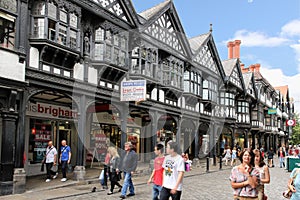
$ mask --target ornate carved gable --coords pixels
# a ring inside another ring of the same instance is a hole
[[[182,54],[186,54],[184,52],[184,48],[182,44],[181,37],[180,37],[182,33],[178,31],[175,27],[173,23],[174,23],[171,19],[170,15],[168,13],[164,13],[156,20],[149,26],[144,30],[145,33],[153,37],[167,45],[174,49]]]
[[[238,67],[239,66],[235,65],[229,78],[230,81],[234,84],[241,89],[243,89],[242,79],[241,78],[239,70],[238,72]]]
[[[247,93],[253,97],[255,98],[256,94],[255,96],[255,84],[253,80],[252,75],[247,89]]]
[[[128,16],[124,13],[128,13],[125,10],[125,9],[121,3],[120,0],[91,0],[95,3],[99,5],[105,9],[109,11],[120,18],[127,22],[129,22]]]
[[[208,43],[204,45],[203,45],[198,52],[198,54],[194,57],[194,61],[210,70],[216,74],[219,74],[217,67],[217,65],[212,55],[211,48],[209,48]]]

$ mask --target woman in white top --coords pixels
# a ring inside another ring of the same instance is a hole
[[[229,147],[224,151],[225,154],[225,158],[224,156],[223,161],[225,161],[225,165],[227,166],[228,162],[231,158],[231,151]]]
[[[236,147],[234,147],[232,151],[231,158],[231,167],[232,167],[234,163],[236,166],[237,152]]]
[[[270,175],[268,166],[265,164],[264,159],[262,156],[261,151],[258,149],[254,149],[253,152],[255,155],[255,161],[254,159],[255,168],[259,170],[260,175],[259,184],[257,187],[258,191],[258,199],[260,200],[264,200],[264,196],[266,196],[264,192],[264,184],[266,184],[270,183]]]

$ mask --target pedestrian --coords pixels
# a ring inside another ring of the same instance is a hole
[[[274,155],[273,148],[271,147],[267,154],[269,155],[267,155],[268,159],[268,166],[271,167],[269,168],[274,167],[273,159]]]
[[[152,194],[152,198],[153,200],[157,200],[159,199],[158,197],[162,188],[163,174],[163,169],[162,165],[164,161],[165,157],[164,158],[163,152],[164,146],[161,144],[157,144],[154,149],[154,154],[155,152],[156,157],[154,160],[154,168],[150,177],[147,183],[150,184],[151,182],[153,183]]]
[[[61,143],[62,147],[61,145],[61,150],[60,157],[59,161],[62,167],[62,171],[63,177],[61,180],[63,182],[67,181],[66,172],[68,168],[69,163],[70,165],[71,157],[71,149],[69,145],[68,147],[66,140],[62,140]]]
[[[113,191],[116,184],[119,188],[118,192],[121,192],[122,187],[119,182],[120,180],[120,174],[118,173],[121,173],[119,169],[120,163],[120,157],[118,153],[116,148],[114,147],[110,147],[108,148],[108,152],[110,155],[110,159],[111,157],[109,164],[108,173],[109,171],[109,179],[111,183],[111,188],[107,195],[109,195],[113,194]]]
[[[103,176],[103,180],[101,184],[103,189],[105,190],[108,189],[107,182],[108,174],[108,170],[111,157],[110,152],[109,154],[108,149],[109,147],[107,143],[106,147],[106,151],[104,163],[103,174],[104,172]]]
[[[52,168],[54,166],[56,166],[57,155],[57,151],[55,147],[53,146],[53,142],[51,141],[49,141],[48,144],[46,151],[45,158],[46,167],[47,177],[46,182],[50,182],[51,180],[51,176],[54,180],[57,177],[58,173],[53,171]]]
[[[132,149],[133,147],[131,142],[126,142],[124,145],[124,147],[125,151],[123,152],[121,164],[121,169],[124,173],[124,180],[120,198],[123,199],[127,198],[126,197],[127,189],[129,188],[129,192],[130,192],[127,196],[133,196],[135,195],[133,182],[132,181],[132,176],[137,167],[138,158],[136,152]]]
[[[291,174],[290,173],[290,178],[288,182],[288,188],[292,193],[291,197],[289,198],[292,200],[299,200],[300,198],[300,180],[299,176],[300,170],[299,168],[294,168]]]
[[[183,159],[179,153],[179,145],[175,142],[169,142],[167,145],[167,154],[168,154],[165,158],[162,166],[164,169],[163,181],[163,185],[162,189],[160,193],[160,200],[169,200],[169,196],[170,197],[174,200],[180,200],[181,195],[182,191],[182,182],[184,174],[185,168]]]
[[[228,146],[224,152],[225,155],[223,159],[221,160],[225,161],[225,165],[227,166],[228,162],[231,158],[231,151],[229,147]]]
[[[257,187],[259,179],[259,172],[258,170],[254,168],[254,158],[255,158],[254,154],[251,150],[247,148],[242,151],[240,158],[241,164],[232,168],[230,177],[231,185],[234,191],[234,200],[247,200],[249,199],[254,200],[258,200],[258,192]]]
[[[284,147],[280,147],[278,151],[278,155],[280,168],[285,167],[285,148]]]
[[[260,178],[259,185],[257,186],[258,194],[258,200],[262,200],[266,199],[265,191],[264,186],[264,184],[269,184],[270,182],[270,174],[268,166],[265,164],[264,159],[260,150],[258,149],[253,150],[253,152],[255,154],[255,158],[254,162],[255,168],[259,170]]]
[[[236,165],[237,153],[236,147],[234,147],[232,151],[231,158],[231,167],[233,167],[233,164]]]

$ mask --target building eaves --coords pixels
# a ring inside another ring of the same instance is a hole
[[[188,39],[192,52],[195,53],[207,40],[210,37],[211,33],[211,32],[203,34],[202,34],[189,39]]]
[[[141,12],[141,13],[138,14],[144,18],[144,19],[148,20],[154,16],[162,9],[172,1],[170,0],[165,0],[165,1],[153,7]]]
[[[236,58],[232,58],[234,59],[230,59],[222,61],[222,63],[226,77],[230,77],[235,66],[236,66],[237,62],[238,59]]]

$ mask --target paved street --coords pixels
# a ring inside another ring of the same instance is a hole
[[[182,198],[184,200],[215,200],[232,200],[232,190],[230,186],[229,176],[230,174],[230,167],[224,166],[223,170],[219,171],[217,166],[212,168],[210,173],[205,173],[205,168],[196,168],[185,174],[184,182],[184,186]],[[62,187],[58,187],[54,189],[48,188],[27,191],[26,193],[18,195],[2,196],[0,199],[12,199],[16,200],[39,199],[64,199],[71,200],[75,199],[77,200],[81,199],[88,200],[96,199],[107,200],[119,199],[120,193],[116,192],[115,194],[108,196],[106,190],[100,190],[100,186],[97,182],[93,184],[83,185],[73,185]],[[271,175],[271,183],[266,186],[266,192],[270,200],[283,200],[282,191],[285,190],[288,179],[290,173],[283,169],[276,167],[270,169]],[[146,184],[147,176],[142,176],[140,177],[134,177],[133,181],[135,184],[136,192],[136,196],[128,198],[126,199],[136,200],[151,199],[151,186]],[[97,187],[96,192],[92,193],[91,190],[93,187]]]

